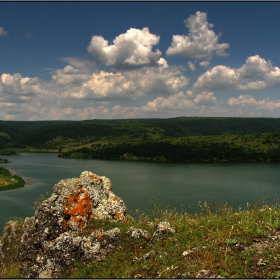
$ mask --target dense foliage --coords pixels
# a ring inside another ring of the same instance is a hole
[[[61,157],[69,158],[118,159],[173,161],[189,161],[193,162],[214,161],[247,161],[280,162],[279,150],[280,140],[280,118],[246,118],[180,117],[169,119],[144,119],[110,120],[62,121],[40,121],[30,122],[0,121],[0,155],[10,155],[20,152],[59,152]]]
[[[120,159],[143,160],[168,161],[199,162],[212,161],[210,162],[223,161],[240,161],[245,162],[249,161],[268,162],[280,162],[280,147],[265,152],[239,146],[231,145],[226,142],[218,143],[211,143],[205,142],[185,144],[174,144],[163,142],[152,142],[150,143],[142,143],[134,145],[119,145],[111,147],[106,146],[97,150],[88,148],[84,148],[62,153],[59,157],[70,158],[79,158],[102,159]]]

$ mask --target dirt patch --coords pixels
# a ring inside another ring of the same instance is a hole
[[[5,186],[9,185],[8,184],[8,182],[0,178],[0,187]]]

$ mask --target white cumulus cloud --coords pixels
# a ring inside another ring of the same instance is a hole
[[[59,87],[63,87],[67,86],[71,87],[75,86],[80,85],[84,82],[90,79],[91,74],[96,68],[95,64],[91,61],[87,60],[82,60],[75,58],[69,57],[65,57],[67,58],[61,59],[69,64],[62,69],[59,69],[55,70],[52,76],[53,82],[57,83]]]
[[[233,98],[233,97],[228,100],[228,105],[237,107],[253,108],[257,110],[274,110],[280,108],[280,100],[273,101],[269,99],[265,99],[258,101],[251,95],[241,95],[237,98]]]
[[[112,72],[100,71],[92,74],[89,80],[83,83],[81,87],[76,91],[70,91],[67,93],[69,97],[76,98],[107,99],[121,98],[122,99],[134,99],[138,97],[153,94],[169,94],[177,92],[187,85],[190,81],[175,67],[165,68],[145,67],[145,68],[134,70],[114,73]]]
[[[154,111],[175,109],[180,109],[193,108],[196,106],[195,105],[191,99],[190,101],[182,91],[181,92],[171,95],[167,98],[162,97],[160,96],[151,101],[148,102],[147,105],[141,107],[141,110],[146,111]]]
[[[89,45],[87,49],[94,59],[110,67],[123,69],[128,68],[128,69],[146,66],[154,65],[160,58],[161,52],[157,49],[154,53],[151,48],[159,43],[160,37],[149,32],[148,26],[141,30],[139,29],[131,28],[125,33],[118,36],[113,40],[113,44],[109,45],[108,40],[106,40],[101,36],[93,36]]]
[[[232,68],[227,66],[219,65],[212,68],[208,70],[198,78],[196,82],[194,83],[193,88],[197,90],[214,90],[221,91],[230,89],[245,90],[253,90],[276,87],[280,87],[280,68],[276,67],[273,67],[270,61],[267,61],[258,55],[247,57],[245,64],[239,68]]]
[[[44,84],[37,78],[22,77],[19,73],[14,74],[14,75],[3,73],[0,79],[0,101],[5,102],[26,102],[30,100],[34,95],[40,94],[47,93],[46,89],[44,89]]]
[[[233,88],[237,88],[236,87],[239,81],[239,77],[237,72],[229,67],[221,65],[218,65],[207,71],[198,78],[196,82],[193,86],[194,89],[217,90],[224,90]]]
[[[263,75],[269,71],[272,67],[271,63],[269,60],[268,62],[264,59],[259,56],[260,55],[256,55],[247,58],[245,64],[237,70],[241,79],[252,78]]]
[[[219,37],[212,29],[213,25],[207,22],[207,13],[197,11],[195,15],[191,15],[188,19],[184,21],[185,25],[189,30],[189,36],[181,35],[173,35],[171,46],[167,49],[166,54],[169,55],[174,55],[191,57],[200,60],[211,60],[214,52],[219,56],[227,56],[225,50],[230,47],[228,43],[218,44]]]
[[[203,92],[197,95],[194,99],[194,103],[201,105],[212,105],[217,104],[217,100],[216,97],[215,97],[213,92],[205,92],[207,91]]]

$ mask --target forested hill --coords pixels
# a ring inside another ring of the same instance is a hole
[[[64,152],[64,156],[78,157],[76,151],[80,149],[85,149],[80,152],[81,157],[87,157],[94,158],[98,150],[104,152],[106,147],[106,153],[112,153],[117,149],[120,151],[116,154],[116,158],[120,158],[119,152],[124,150],[129,153],[141,146],[143,151],[147,147],[151,150],[155,151],[155,146],[160,142],[171,144],[170,151],[188,144],[189,149],[193,149],[193,143],[201,142],[199,145],[195,144],[197,149],[201,149],[205,143],[229,143],[230,149],[242,146],[246,151],[250,148],[261,151],[278,148],[279,144],[275,139],[280,131],[280,118],[242,118],[232,117],[228,118],[224,117],[177,117],[179,118],[161,119],[125,119],[103,120],[63,121],[0,121],[0,153],[4,154],[9,151],[22,152],[30,152],[34,151],[49,152]],[[270,133],[269,135],[259,135],[263,133]],[[216,137],[210,141],[210,136]],[[98,154],[98,157],[103,158],[103,156]],[[272,133],[276,133],[273,137]]]
[[[80,132],[85,133],[80,137],[86,137],[88,134],[93,135],[86,129],[106,128],[106,134],[112,134],[121,128],[126,130],[122,131],[127,133],[127,129],[148,127],[149,128],[157,128],[163,130],[164,135],[174,137],[186,136],[205,135],[236,134],[247,134],[280,131],[280,118],[248,118],[226,117],[177,117],[179,118],[159,119],[125,119],[103,120],[66,121],[0,121],[0,135],[7,132],[12,138],[16,134],[18,138],[22,136],[25,138],[27,135],[32,136],[33,134],[44,133],[46,131],[57,136],[75,136],[76,132],[72,129],[78,130]]]

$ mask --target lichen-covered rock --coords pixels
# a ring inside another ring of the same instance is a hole
[[[52,242],[46,241],[42,243],[42,252],[37,255],[35,262],[32,266],[28,268],[28,278],[59,278],[60,272],[72,263],[79,260],[91,261],[94,260],[102,260],[110,250],[114,248],[114,243],[120,235],[120,231],[117,227],[113,229],[108,231],[98,230],[94,232],[88,237],[75,236],[72,232],[68,231],[62,234]]]
[[[91,172],[85,171],[77,178],[62,180],[54,186],[54,190],[51,197],[42,202],[36,211],[34,216],[30,218],[26,218],[23,225],[23,232],[19,249],[20,270],[22,277],[38,278],[59,277],[59,271],[70,263],[84,258],[85,260],[102,258],[112,247],[112,244],[119,235],[119,229],[115,229],[110,231],[105,232],[101,230],[94,232],[87,238],[79,236],[79,232],[88,226],[89,221],[96,219],[108,219],[114,221],[125,221],[126,217],[126,207],[123,201],[112,192],[110,180],[103,176],[99,176]]]
[[[130,228],[127,232],[126,234],[130,236],[133,239],[138,239],[142,238],[146,240],[147,241],[151,239],[151,236],[149,232],[145,230],[134,228]]]
[[[170,223],[166,222],[161,222],[155,226],[155,231],[150,241],[150,244],[153,244],[158,240],[167,235],[174,234],[175,232],[175,231],[170,225]]]

